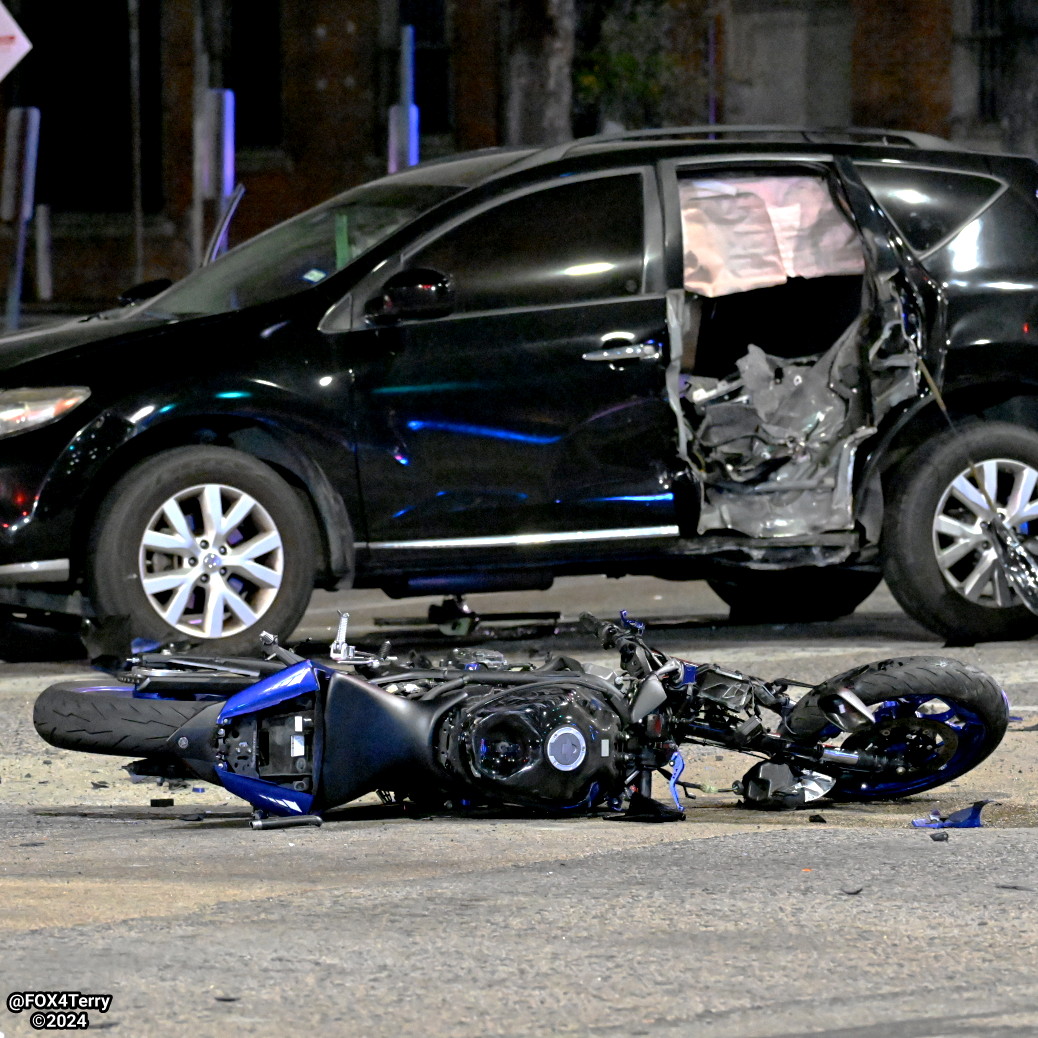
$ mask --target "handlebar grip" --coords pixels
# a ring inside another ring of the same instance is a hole
[[[616,625],[609,621],[604,621],[589,612],[582,612],[579,617],[582,628],[594,635],[598,641],[607,647],[616,635],[623,633]]]
[[[580,612],[580,625],[590,634],[594,634],[603,649],[611,649],[620,644],[620,640],[630,636],[630,631],[627,631],[608,620],[601,620],[592,612]]]

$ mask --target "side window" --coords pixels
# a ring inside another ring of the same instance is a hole
[[[998,193],[1002,184],[996,179],[980,175],[914,167],[859,164],[857,168],[862,180],[914,250],[923,254],[947,239],[966,223]]]
[[[642,290],[644,239],[644,200],[641,174],[626,174],[564,183],[510,199],[467,220],[409,258],[408,266],[431,267],[454,276],[458,311],[476,311],[527,306],[545,306],[635,294]]]

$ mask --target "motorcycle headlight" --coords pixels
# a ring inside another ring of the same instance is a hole
[[[87,399],[91,391],[85,387],[66,387],[23,388],[0,391],[0,438],[41,427],[60,418]]]

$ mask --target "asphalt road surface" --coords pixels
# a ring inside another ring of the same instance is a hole
[[[996,756],[958,782],[907,801],[865,806],[823,803],[793,814],[747,812],[727,790],[752,762],[733,753],[691,752],[686,777],[710,789],[688,803],[686,823],[655,825],[513,815],[411,818],[373,803],[361,803],[319,829],[250,830],[245,811],[222,791],[129,783],[118,759],[66,753],[40,743],[30,725],[31,701],[51,680],[85,672],[81,649],[68,637],[24,633],[9,644],[0,672],[0,1033],[34,1034],[30,1012],[13,1013],[2,1004],[10,993],[63,991],[113,996],[107,1012],[88,1010],[90,1027],[132,1037],[323,1034],[352,1036],[707,1035],[717,1038],[956,1038],[1038,1036],[1038,640],[946,650],[994,673],[1010,694],[1015,721]],[[560,621],[487,619],[470,639],[522,658],[553,651],[606,660],[573,623],[582,608],[613,616],[622,607],[650,621],[651,640],[668,651],[773,678],[782,674],[814,681],[868,659],[944,652],[938,640],[905,618],[882,588],[854,616],[832,624],[735,628],[705,587],[641,579],[574,578],[543,594],[475,596],[470,602],[480,616],[511,611],[561,613]],[[295,639],[326,643],[345,604],[357,639],[437,649],[452,644],[424,618],[431,600],[392,602],[374,592],[318,597]],[[952,830],[944,843],[909,824],[938,805],[945,812],[989,797],[984,829]],[[173,807],[150,807],[155,797],[173,797]]]

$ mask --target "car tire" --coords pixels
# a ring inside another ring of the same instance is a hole
[[[261,630],[288,638],[304,614],[313,591],[318,536],[307,501],[267,465],[248,455],[225,447],[193,446],[170,450],[139,463],[118,482],[103,503],[93,528],[88,557],[87,590],[99,619],[127,616],[134,639],[198,645],[222,654],[258,653]]]
[[[850,614],[875,590],[882,578],[877,571],[851,569],[839,566],[801,567],[784,570],[734,569],[707,580],[710,587],[730,608],[730,620],[735,623],[790,623],[828,621]]]
[[[882,541],[883,571],[890,590],[903,609],[918,622],[956,644],[1028,638],[1038,632],[1038,617],[1027,609],[1007,582],[979,523],[991,512],[973,474],[973,465],[994,503],[1033,554],[1038,544],[1038,433],[1007,422],[972,422],[938,435],[918,447],[892,475],[885,513]]]

